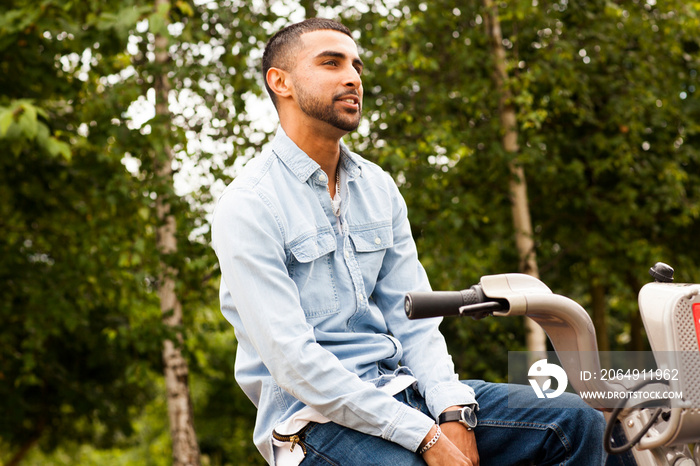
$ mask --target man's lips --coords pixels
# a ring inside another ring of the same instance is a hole
[[[360,101],[359,97],[355,95],[346,95],[335,99],[345,105],[354,109],[359,109]]]
[[[336,100],[347,101],[351,103],[355,103],[355,104],[359,103],[359,97],[354,95],[347,95],[339,98]]]
[[[358,111],[360,110],[360,98],[355,95],[346,95],[338,98],[335,100],[341,103],[339,104],[349,110],[353,110]]]

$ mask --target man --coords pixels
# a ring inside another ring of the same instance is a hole
[[[407,291],[430,289],[426,275],[418,260],[403,200],[392,178],[375,165],[352,153],[340,140],[360,124],[363,92],[361,77],[364,66],[349,29],[331,20],[312,19],[284,28],[269,40],[262,60],[265,83],[280,118],[280,129],[268,149],[251,161],[221,197],[214,215],[212,237],[222,270],[221,297],[222,312],[235,328],[238,341],[235,369],[237,381],[259,410],[253,441],[270,464],[406,464],[453,465],[490,464],[600,464],[602,457],[603,417],[573,396],[567,401],[574,410],[507,409],[507,386],[476,381],[460,382],[438,327],[440,320],[408,321],[403,311],[403,297]],[[462,413],[468,422],[460,422],[453,412]]]

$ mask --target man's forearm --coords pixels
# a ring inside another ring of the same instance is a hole
[[[436,443],[423,454],[423,458],[429,466],[443,466],[464,465],[473,466],[473,463],[464,454],[447,436],[443,434],[439,438]],[[438,427],[435,425],[426,436],[421,444],[421,449],[431,441],[436,435]]]
[[[479,462],[479,454],[477,448],[476,441],[473,429],[469,429],[460,422],[443,422],[440,426],[444,435],[469,459],[474,466],[478,466]],[[443,412],[452,411],[456,411],[462,409],[462,406],[450,406]]]

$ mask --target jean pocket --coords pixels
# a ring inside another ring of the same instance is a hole
[[[290,243],[289,247],[291,255],[288,271],[290,277],[295,283],[299,292],[301,305],[308,319],[314,319],[334,314],[340,311],[338,294],[333,270],[332,259],[336,246],[335,237],[332,231],[324,231],[302,235]]]

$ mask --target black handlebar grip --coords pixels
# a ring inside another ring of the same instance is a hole
[[[406,294],[404,306],[406,314],[409,319],[415,319],[446,316],[459,315],[461,307],[474,304],[482,303],[486,299],[479,285],[475,285],[468,289],[460,291],[413,292]]]

